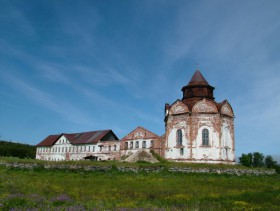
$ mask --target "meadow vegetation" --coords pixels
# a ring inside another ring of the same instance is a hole
[[[0,165],[0,210],[90,210],[94,209],[101,210],[121,210],[124,208],[142,208],[148,210],[154,209],[175,210],[280,210],[280,175],[262,176],[245,176],[209,174],[175,173],[164,171],[150,173],[142,172],[138,173],[117,171],[115,168],[106,172],[75,170],[66,169],[62,170],[57,169],[47,170],[42,168],[26,169],[10,168]],[[81,161],[80,164],[85,165],[144,165],[148,166],[153,165],[174,165],[174,163],[165,162],[157,164],[139,163],[134,164],[111,162],[95,162]],[[18,162],[19,160],[12,158],[1,158],[2,161],[9,162]],[[205,166],[205,164],[196,164],[191,167],[198,167]],[[72,162],[57,162],[61,165]],[[176,163],[180,166],[187,166],[187,164]],[[35,160],[21,160],[28,163]],[[45,162],[39,161],[34,161],[42,164]],[[238,168],[245,168],[241,166]]]

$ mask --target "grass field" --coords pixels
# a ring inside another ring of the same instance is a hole
[[[72,171],[66,170],[51,170],[35,169],[31,170],[13,169],[0,166],[0,210],[24,210],[28,209],[35,210],[118,210],[140,208],[148,210],[153,209],[174,210],[280,210],[280,175],[266,176],[237,176],[210,174],[191,174],[163,172],[157,173],[124,173],[114,170],[105,173],[101,172]]]

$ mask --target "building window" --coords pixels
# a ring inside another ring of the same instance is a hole
[[[178,146],[182,146],[182,137],[183,139],[182,134],[182,130],[180,129],[178,130],[177,131],[177,135],[176,133],[177,137],[177,144]]]
[[[184,153],[184,148],[180,148],[180,155],[183,155]]]
[[[127,149],[128,149],[128,142],[125,142],[125,144],[124,148]]]
[[[67,147],[65,147],[65,151],[67,154]]]
[[[84,152],[86,152],[86,146],[84,146]]]
[[[88,146],[88,152],[90,152],[90,146]]]
[[[130,142],[130,149],[133,149],[133,142]]]
[[[111,151],[111,145],[109,145],[108,150]]]
[[[62,147],[62,152],[64,152],[64,147]]]
[[[143,141],[142,144],[142,148],[146,148],[146,141]]]
[[[139,148],[139,141],[136,141],[136,145],[135,148]]]
[[[154,146],[154,140],[151,140],[150,147],[153,148]]]
[[[92,149],[93,153],[95,150],[95,146],[93,146]]]
[[[114,145],[114,151],[118,150],[117,149],[117,145]]]
[[[202,132],[202,145],[205,146],[209,146],[209,133],[208,129],[203,129]]]

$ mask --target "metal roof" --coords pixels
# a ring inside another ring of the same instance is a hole
[[[111,133],[113,140],[110,141],[112,141],[117,140],[115,141],[119,140],[117,136],[114,134],[112,130],[101,130],[99,131],[93,131],[78,133],[74,133],[70,134],[66,133],[63,133],[59,135],[50,135],[38,144],[36,145],[39,146],[50,146],[54,145],[57,140],[62,136],[65,136],[70,143],[73,144],[83,144],[96,143],[106,136],[106,135]],[[106,141],[108,140],[104,140],[102,141]]]

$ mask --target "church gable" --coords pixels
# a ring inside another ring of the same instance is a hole
[[[218,111],[216,105],[212,102],[208,100],[207,101],[204,97],[204,99],[197,102],[195,104],[192,109],[192,112],[195,113],[218,113]]]
[[[189,111],[188,107],[183,103],[181,101],[177,100],[171,107],[170,112],[170,114],[177,114],[188,113]]]
[[[227,103],[223,105],[221,109],[221,113],[229,116],[234,117],[234,116],[231,106],[230,107],[229,103]]]
[[[144,139],[155,139],[160,138],[159,136],[148,130],[142,127],[138,127],[135,129],[122,139],[123,140],[127,140]]]

